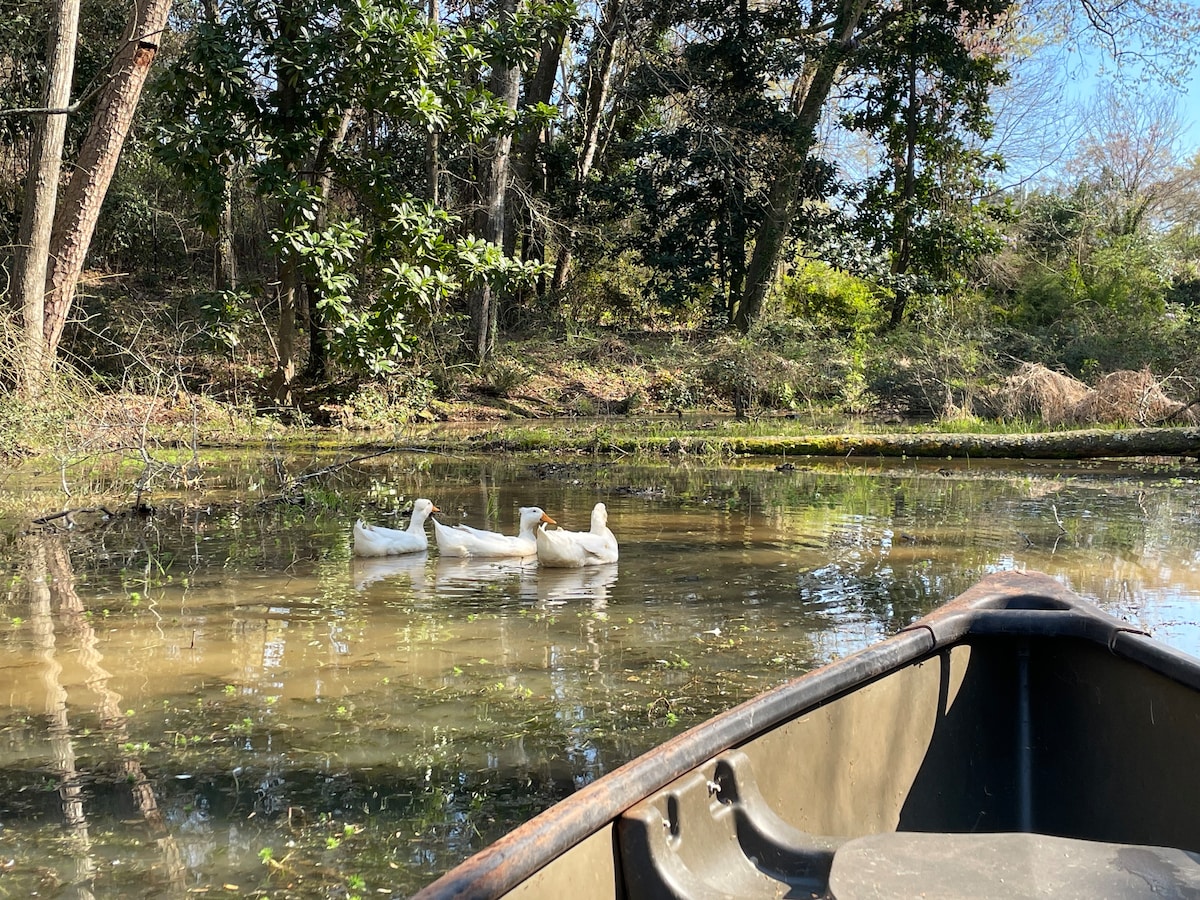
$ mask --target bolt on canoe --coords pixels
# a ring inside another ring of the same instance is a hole
[[[1167,647],[1039,573],[1007,572],[989,576],[958,598],[882,642],[772,689],[666,742],[580,790],[458,866],[415,895],[418,900],[504,897],[591,900],[658,898],[997,898],[1200,897],[1200,661]]]

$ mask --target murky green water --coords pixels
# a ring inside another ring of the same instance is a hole
[[[104,522],[82,515],[80,528],[59,534],[25,534],[11,515],[0,538],[7,583],[0,607],[0,896],[160,897],[199,894],[287,897],[405,896],[518,823],[670,735],[789,677],[887,635],[999,568],[1039,568],[1188,652],[1200,652],[1200,487],[1195,470],[1177,467],[1022,465],[859,461],[779,463],[636,465],[588,457],[476,459],[388,454],[311,478],[282,499],[279,477],[312,473],[350,454],[276,458],[265,452],[205,461],[191,489],[151,497],[156,514]],[[567,528],[586,529],[591,506],[603,499],[622,550],[616,566],[576,571],[438,559],[437,553],[380,560],[352,560],[348,532],[355,517],[387,525],[418,495],[432,498],[447,519],[514,532],[517,506],[539,504]],[[0,503],[57,481],[57,472],[4,478]],[[91,471],[92,488],[129,475]]]

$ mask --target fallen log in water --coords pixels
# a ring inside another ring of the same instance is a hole
[[[739,454],[774,455],[932,457],[1038,459],[1089,459],[1111,457],[1161,456],[1184,456],[1200,458],[1200,428],[1147,428],[1116,430],[1091,429],[1027,434],[967,434],[945,433],[895,434],[864,434],[757,437],[718,436],[661,438],[647,437],[611,440],[612,449],[626,452],[645,451],[652,448],[687,454],[726,451]]]

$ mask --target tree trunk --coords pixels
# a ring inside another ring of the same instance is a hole
[[[833,34],[817,62],[797,113],[793,143],[785,151],[780,172],[771,186],[767,208],[756,238],[741,299],[731,317],[732,324],[744,333],[757,318],[773,285],[783,249],[798,207],[797,196],[822,113],[842,63],[853,46],[855,33],[868,0],[843,0]]]
[[[321,304],[323,294],[320,286],[310,279],[307,283],[308,307],[309,355],[304,374],[310,378],[333,378],[332,362],[329,350],[330,339],[324,309]],[[318,150],[313,170],[317,177],[321,201],[315,225],[317,232],[324,232],[328,219],[328,206],[332,183],[332,158],[343,144],[351,122],[351,113],[347,109],[342,115],[337,131],[324,140]]]
[[[536,200],[546,196],[550,187],[545,159],[539,152],[546,142],[549,129],[542,127],[536,129],[530,128],[518,138],[514,152],[514,177],[526,187],[517,198],[517,206],[511,218],[515,222],[520,222],[520,235],[516,227],[509,228],[508,243],[512,250],[508,255],[515,255],[518,236],[521,244],[521,257],[523,261],[541,262],[544,258],[547,226],[536,211]],[[566,25],[559,25],[547,33],[539,51],[537,68],[524,86],[524,103],[530,105],[540,103],[547,104],[551,101],[566,37]],[[545,294],[546,276],[540,273],[534,292],[539,297]]]
[[[221,167],[222,187],[221,207],[218,216],[214,255],[213,283],[215,291],[233,291],[237,289],[238,276],[237,263],[233,237],[234,233],[233,218],[233,178],[234,172],[232,163],[227,156]],[[217,0],[205,0],[204,4],[205,14],[210,25],[221,25],[221,16]]]
[[[292,388],[296,372],[296,317],[298,280],[296,262],[290,257],[280,262],[279,277],[279,317],[276,346],[277,364],[270,383],[270,393],[280,406],[291,406],[293,402]]]
[[[109,70],[109,81],[102,92],[54,224],[43,331],[48,359],[52,361],[56,353],[107,189],[114,173],[146,79],[168,17],[171,0],[145,0],[135,6],[125,42],[117,53]]]
[[[559,25],[547,33],[540,49],[537,67],[525,86],[525,103],[531,105],[540,103],[548,104],[552,98],[566,35],[566,25]],[[538,158],[538,150],[546,139],[546,129],[527,130],[520,138],[515,155],[515,174],[531,186],[544,190],[545,166]]]
[[[608,0],[604,8],[597,41],[593,46],[593,52],[599,51],[599,59],[589,61],[582,105],[584,110],[584,131],[576,172],[576,182],[570,214],[573,218],[578,215],[584,192],[586,180],[593,165],[598,147],[604,107],[610,89],[617,34],[626,0]],[[578,230],[570,225],[557,258],[551,290],[555,294],[560,294],[565,287],[573,260],[573,252]]]
[[[494,138],[490,150],[480,162],[480,206],[475,217],[476,234],[487,241],[504,246],[505,208],[510,157],[513,139],[511,131],[505,130]],[[474,354],[477,362],[482,363],[489,358],[494,347],[498,316],[498,301],[488,284],[484,283],[475,287],[471,293],[470,312]],[[509,111],[516,111],[519,92],[519,69],[515,66],[502,66],[498,59],[494,65],[489,86],[491,91]],[[503,0],[499,11],[501,15],[515,13],[517,0]]]
[[[731,453],[735,454],[800,456],[921,457],[971,459],[1086,459],[1146,456],[1180,456],[1200,458],[1200,428],[1146,428],[1117,430],[1093,429],[1032,434],[885,434],[819,435],[790,437],[673,438],[636,435],[611,439],[609,446],[614,451],[645,452],[650,449],[695,454]]]
[[[907,105],[903,111],[905,126],[905,150],[900,169],[896,175],[896,181],[900,188],[900,202],[897,208],[891,267],[892,275],[903,276],[908,272],[912,255],[912,232],[913,209],[916,191],[916,162],[919,121],[919,104],[915,50],[914,45],[910,50],[908,76],[908,94]],[[908,288],[898,279],[893,289],[893,299],[889,320],[889,328],[896,329],[903,321],[909,297]]]
[[[287,250],[278,261],[279,283],[279,316],[276,345],[277,359],[276,368],[270,379],[270,392],[280,406],[292,406],[292,388],[296,373],[296,331],[297,293],[299,274],[295,254]],[[275,58],[277,89],[277,113],[287,132],[297,134],[301,131],[298,119],[300,114],[299,73],[291,63],[280,57]],[[280,36],[287,42],[299,40],[301,26],[293,0],[286,0],[277,5]],[[289,215],[281,208],[279,214],[281,229],[286,233],[296,228],[295,214]],[[299,157],[283,160],[292,178],[301,162]]]
[[[237,289],[238,279],[238,269],[233,237],[234,231],[232,205],[233,201],[233,170],[231,165],[227,163],[222,168],[222,197],[214,253],[214,286],[217,291],[233,291]]]
[[[66,113],[48,113],[41,118],[34,132],[15,262],[16,299],[23,313],[24,335],[24,371],[19,373],[23,390],[31,397],[40,391],[51,360],[46,354],[43,335],[46,280],[67,121]],[[43,99],[46,110],[62,110],[69,106],[78,28],[80,0],[60,0],[55,21],[47,40],[47,72]]]
[[[440,198],[440,159],[439,155],[440,145],[440,136],[438,132],[434,131],[427,136],[426,153],[426,197],[434,206],[438,205]]]
[[[728,285],[725,294],[726,314],[741,295],[745,284],[746,270],[747,225],[745,215],[745,185],[739,177],[733,177],[726,189],[728,236],[726,240],[727,258],[725,267]]]
[[[435,206],[439,203],[440,163],[439,155],[440,143],[440,135],[438,131],[432,129],[427,137],[425,161],[426,165],[426,198]],[[434,27],[438,25],[440,13],[438,0],[429,0],[427,14],[429,24]]]

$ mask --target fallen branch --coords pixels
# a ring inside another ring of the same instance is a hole
[[[1161,427],[1172,421],[1177,419],[1192,408],[1200,404],[1200,398],[1196,398],[1187,403],[1181,403],[1178,408],[1166,415],[1166,416],[1151,424],[1155,427]]]
[[[109,519],[116,518],[116,514],[103,506],[95,507],[78,508],[45,515],[32,520],[31,524],[36,525],[55,527],[52,523],[65,518],[69,526],[74,527],[75,523],[74,519],[75,515],[102,513]]]
[[[297,503],[304,499],[297,493],[306,482],[338,471],[348,466],[370,459],[394,453],[440,453],[444,451],[420,448],[396,446],[359,455],[289,479],[283,477],[282,461],[276,458],[275,463],[278,477],[281,484],[280,493],[276,496],[263,499],[259,505],[274,503]]]

